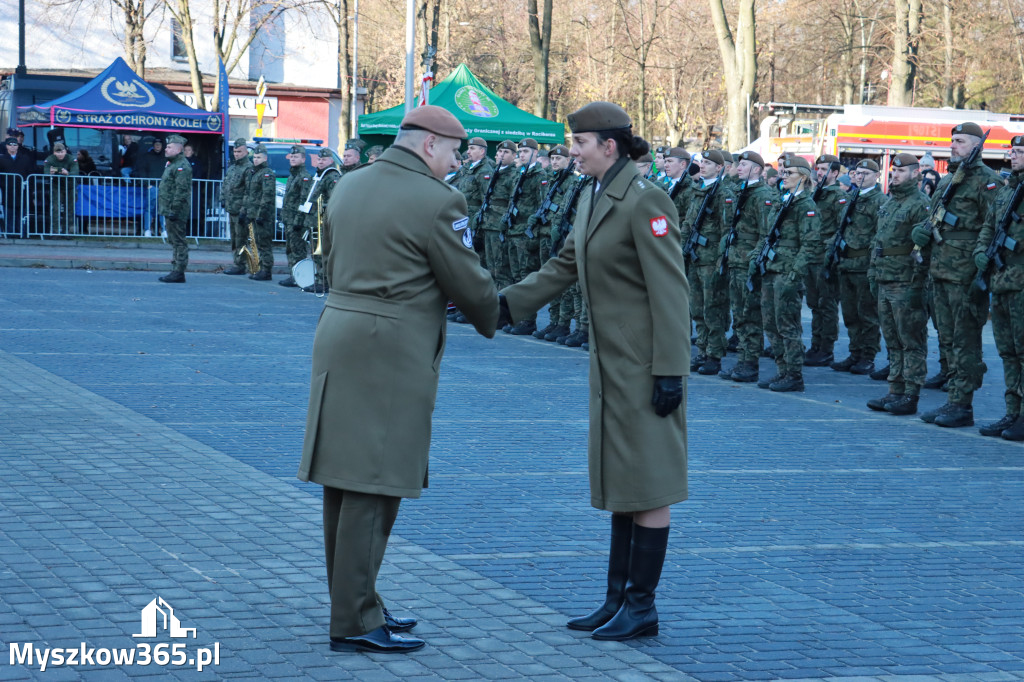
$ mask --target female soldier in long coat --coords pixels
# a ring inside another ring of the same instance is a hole
[[[613,512],[606,602],[590,615],[568,621],[569,628],[593,631],[593,638],[620,640],[658,633],[658,617],[653,601],[667,549],[670,504],[687,499],[685,377],[690,371],[688,288],[683,268],[677,212],[668,194],[640,175],[630,158],[638,158],[649,149],[646,142],[633,136],[627,112],[612,103],[594,102],[567,117],[573,134],[572,156],[579,162],[581,172],[594,178],[593,188],[581,197],[573,230],[560,254],[522,282],[502,291],[512,320],[527,317],[578,278],[590,315],[590,423],[588,456],[592,506]]]

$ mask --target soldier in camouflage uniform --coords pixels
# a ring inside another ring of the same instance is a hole
[[[689,191],[693,185],[692,178],[686,173],[691,160],[691,155],[679,146],[667,149],[664,161],[664,181],[662,186],[669,195],[677,209],[679,224],[683,226],[686,216],[690,195]]]
[[[578,282],[574,282],[562,296],[559,310],[557,327],[543,336],[544,340],[580,348],[589,341],[589,320]],[[587,191],[591,191],[591,177],[579,175],[573,177],[556,214],[552,219],[552,257],[556,256],[572,231],[580,196]],[[576,323],[576,329],[571,331],[571,325],[574,319]],[[568,151],[563,148],[566,152],[566,164]]]
[[[914,245],[909,235],[914,226],[927,218],[929,210],[928,199],[918,188],[919,169],[917,159],[913,154],[901,153],[892,162],[891,198],[878,209],[878,227],[872,245],[868,275],[871,287],[876,291],[879,321],[889,355],[888,392],[884,397],[868,401],[868,408],[898,415],[916,414],[920,390],[926,377],[927,335],[927,315],[924,303],[924,286],[927,278],[929,249],[921,251],[921,263],[911,256]]]
[[[462,192],[467,202],[467,216],[475,216],[480,209],[490,176],[493,172],[494,166],[486,156],[487,148],[486,141],[479,137],[469,138],[466,154],[461,166],[450,183]],[[482,266],[486,267],[482,230],[472,228],[473,246],[479,257]],[[468,320],[459,310],[454,310],[446,317],[451,321],[467,324]],[[483,180],[486,175],[488,180]]]
[[[241,275],[247,272],[245,256],[241,252],[248,237],[248,227],[239,220],[239,215],[243,207],[249,178],[253,169],[245,138],[237,138],[234,143],[232,151],[233,159],[226,172],[221,187],[221,201],[229,218],[231,245],[234,261],[233,266],[223,272],[228,275]]]
[[[184,272],[188,265],[189,255],[187,240],[188,223],[191,207],[191,193],[192,171],[191,166],[182,153],[186,139],[178,134],[168,136],[165,152],[168,162],[160,179],[158,193],[158,214],[164,218],[169,243],[173,249],[172,271],[167,275],[160,277],[160,281],[171,283],[185,283]]]
[[[253,151],[254,167],[248,181],[245,201],[239,218],[246,226],[247,231],[250,221],[253,228],[260,264],[260,270],[249,275],[250,279],[261,281],[268,281],[272,279],[271,272],[274,262],[273,250],[272,246],[276,219],[276,174],[268,164],[267,149],[261,144],[257,144]]]
[[[481,180],[487,183],[483,200],[487,202],[487,210],[480,209],[471,219],[471,229],[483,231],[486,267],[490,272],[499,290],[512,284],[508,250],[504,232],[505,226],[502,221],[508,207],[508,203],[518,177],[516,168],[513,163],[513,158],[517,151],[516,143],[506,140],[499,144],[496,153],[496,169],[491,173],[484,173]]]
[[[717,261],[719,244],[727,232],[726,221],[733,211],[735,196],[727,186],[721,186],[716,192],[699,231],[707,240],[705,246],[695,246],[696,259],[688,258],[687,274],[690,284],[690,309],[697,331],[697,352],[691,362],[691,371],[697,371],[703,375],[716,375],[721,369],[721,360],[726,352],[726,331],[728,324],[728,281],[726,275],[719,275]],[[717,177],[726,163],[726,158],[720,150],[704,151],[700,163],[700,185],[695,184],[690,191],[689,203],[686,219],[680,226],[684,245],[700,213],[705,197],[718,181]]]
[[[360,160],[361,156],[361,144],[357,141],[349,141],[345,146],[342,156],[342,165],[340,172],[342,176],[346,173],[355,170],[361,166]]]
[[[739,209],[734,238],[730,241],[728,232],[723,239],[719,251],[724,254],[728,248],[729,299],[732,307],[733,327],[737,337],[738,362],[734,368],[720,372],[719,377],[739,382],[755,382],[758,378],[758,364],[763,345],[763,326],[761,308],[760,275],[753,277],[754,291],[747,289],[749,254],[757,248],[759,242],[768,231],[768,219],[774,203],[773,193],[762,180],[764,161],[756,152],[743,152],[737,165],[737,174],[740,184],[737,188],[736,208],[727,223],[731,232],[735,211]]]
[[[69,154],[65,145],[61,142],[55,142],[51,153],[44,161],[43,175],[50,177],[50,205],[51,231],[57,234],[74,234],[75,202],[75,187],[73,177],[79,174],[79,167],[77,161]]]
[[[775,258],[762,263],[765,269],[761,283],[761,307],[766,335],[775,352],[775,358],[778,369],[777,376],[759,382],[757,386],[779,392],[804,391],[804,383],[802,374],[803,354],[801,315],[804,273],[807,269],[807,263],[821,243],[820,228],[816,207],[812,199],[812,170],[808,160],[795,155],[787,158],[783,165],[783,197],[766,222],[769,231],[780,213],[785,210],[779,225],[779,235],[774,244]],[[768,235],[767,231],[756,249],[752,251],[748,274],[749,278],[755,276],[759,270],[757,258]]]
[[[989,285],[991,293],[992,330],[1003,366],[1005,387],[1004,396],[1006,413],[1003,418],[979,429],[981,434],[1016,441],[1024,440],[1024,222],[1015,217],[1006,227],[1006,233],[1017,243],[1014,249],[1001,248],[999,254],[1005,265],[1001,271],[993,265]],[[1011,206],[1014,194],[1024,181],[1024,136],[1014,136],[1011,141],[1010,159],[1012,172],[1007,185],[998,189],[974,250],[974,262],[980,274],[990,269],[990,259],[986,252],[999,223],[1009,209],[1014,217],[1024,213],[1021,197]]]
[[[293,145],[287,157],[290,167],[290,173],[287,182],[280,215],[285,227],[287,260],[290,269],[309,254],[305,238],[304,215],[297,210],[309,194],[312,177],[306,169],[307,152],[301,145]],[[298,286],[293,277],[290,275],[278,282],[281,286],[294,287]]]
[[[342,175],[335,165],[335,161],[329,149],[321,148],[313,159],[316,172],[310,183],[309,191],[304,203],[299,206],[299,213],[303,215],[303,223],[304,233],[318,236],[313,242],[312,248],[316,250],[319,240],[318,229],[327,229],[326,214],[328,203],[332,193]],[[314,284],[304,288],[304,292],[323,293],[330,287],[326,280],[321,256],[314,253],[313,257],[316,267],[316,278]]]
[[[815,165],[816,181],[822,184],[815,201],[818,211],[822,240],[822,248],[812,256],[805,279],[807,305],[812,311],[811,334],[811,345],[805,356],[804,366],[830,366],[834,360],[834,345],[838,339],[839,321],[839,304],[838,277],[832,272],[828,278],[824,277],[825,253],[832,241],[848,199],[837,180],[841,170],[840,160],[836,156],[826,154],[817,158]]]
[[[929,273],[933,286],[935,317],[940,346],[944,346],[949,372],[947,404],[920,416],[923,421],[953,428],[973,425],[973,394],[981,386],[986,368],[982,356],[981,333],[988,317],[989,297],[973,285],[975,271],[973,255],[981,229],[999,188],[1004,185],[998,175],[982,163],[980,155],[971,166],[963,169],[962,179],[945,208],[948,215],[956,216],[956,225],[950,228],[948,216],[938,229],[942,241],[934,240],[931,221],[924,221],[912,230],[912,240],[919,246],[933,245]],[[984,134],[976,123],[969,122],[955,126],[951,132],[950,173],[941,179],[934,195],[933,209],[947,186],[953,181],[961,163],[967,159],[972,149],[979,145]]]
[[[518,283],[540,268],[538,236],[530,223],[530,219],[538,210],[546,195],[550,176],[537,161],[538,144],[533,138],[525,138],[519,142],[517,162],[519,166],[519,174],[504,218],[512,279],[513,283]],[[514,335],[531,335],[536,329],[536,313],[518,322],[509,332]]]
[[[867,274],[871,246],[877,229],[879,208],[888,201],[878,184],[879,170],[877,163],[869,159],[863,159],[856,167],[854,180],[861,190],[844,235],[848,245],[838,266],[838,276],[841,305],[844,323],[848,331],[850,354],[845,360],[831,364],[832,369],[861,375],[870,374],[874,369],[874,359],[880,348],[880,332],[878,320],[878,303],[876,297],[872,296]]]

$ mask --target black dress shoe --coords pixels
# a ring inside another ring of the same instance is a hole
[[[401,618],[393,616],[386,607],[381,606],[385,619],[385,624],[391,632],[405,632],[414,628],[417,624],[417,620],[413,618]]]
[[[384,625],[366,634],[338,639],[330,638],[330,650],[342,652],[353,651],[362,651],[376,653],[408,653],[422,648],[425,644],[423,640],[393,634],[388,627]]]

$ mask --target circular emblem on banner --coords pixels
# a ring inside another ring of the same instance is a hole
[[[58,109],[56,112],[55,117],[56,122],[64,124],[68,123],[71,119],[71,114],[66,110],[62,110]]]
[[[488,95],[482,91],[472,86],[463,86],[456,93],[454,98],[457,106],[466,113],[477,117],[490,118],[498,115],[498,107]]]
[[[210,131],[219,131],[221,124],[221,117],[216,115],[210,115],[207,120],[207,126]]]
[[[103,82],[100,89],[101,95],[108,101],[116,105],[139,108],[145,108],[151,106],[155,103],[155,97],[153,93],[145,83],[137,78],[121,81],[112,76]]]

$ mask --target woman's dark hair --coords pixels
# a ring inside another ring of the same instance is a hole
[[[609,139],[615,140],[621,158],[628,155],[634,162],[642,156],[650,151],[650,146],[648,142],[639,136],[633,136],[631,127],[615,130],[596,131],[596,135],[601,143]]]

